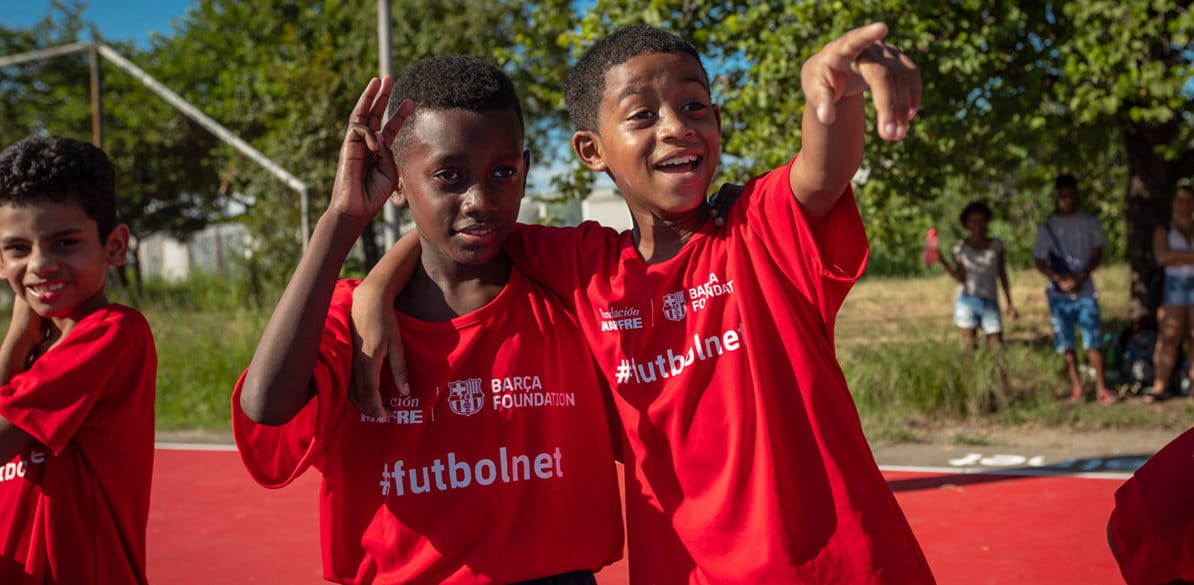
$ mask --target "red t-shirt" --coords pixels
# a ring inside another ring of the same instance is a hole
[[[506,287],[487,306],[448,322],[423,322],[399,314],[409,369],[410,396],[401,396],[385,375],[382,390],[395,414],[380,421],[361,414],[347,399],[352,357],[349,323],[354,281],[341,281],[334,294],[314,375],[317,395],[294,420],[278,428],[253,424],[238,406],[243,376],[233,395],[233,431],[244,462],[255,479],[267,487],[284,486],[313,465],[323,473],[320,507],[324,578],[341,583],[507,583],[579,570],[596,570],[622,557],[623,536],[611,434],[600,380],[578,326],[552,294],[514,270]]]
[[[80,320],[64,339],[0,389],[0,415],[32,436],[36,442],[0,469],[0,583],[58,583],[85,584],[146,583],[145,548],[153,459],[155,382],[157,359],[152,334],[143,315],[131,308],[111,303]]]
[[[1124,579],[1130,585],[1162,585],[1176,581],[1194,582],[1194,444],[1194,429],[1190,429],[1163,447],[1116,491],[1116,505],[1109,522],[1109,536]]]
[[[833,328],[836,312],[865,265],[869,247],[852,195],[848,193],[823,221],[810,227],[791,191],[786,166],[749,182],[721,228],[708,221],[673,259],[648,266],[637,254],[629,231],[621,234],[589,222],[575,228],[524,227],[513,234],[505,247],[517,266],[570,299],[600,366],[611,385],[626,437],[626,508],[631,582],[640,583],[765,583],[922,584],[934,582],[921,551],[871,454],[834,351]]]

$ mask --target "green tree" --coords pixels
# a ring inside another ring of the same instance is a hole
[[[377,4],[367,0],[271,0],[249,3],[232,0],[200,0],[177,22],[173,35],[153,40],[156,70],[192,102],[311,186],[313,216],[325,207],[347,115],[366,80],[378,74]],[[490,0],[392,0],[392,63],[397,74],[411,63],[436,54],[457,53],[487,57],[507,66],[525,100],[532,147],[540,154],[541,137],[554,126],[536,122],[546,116],[560,118],[556,110],[560,85],[552,76],[566,70],[566,50],[556,38],[570,23],[566,2],[525,3]],[[276,282],[287,275],[292,263],[280,260],[297,257],[299,246],[299,207],[297,195],[228,149],[221,149],[222,174],[248,210],[243,219],[254,236],[255,274]],[[367,267],[381,255],[375,231],[370,229],[362,239]]]
[[[1058,172],[1073,172],[1082,182],[1087,205],[1102,217],[1112,237],[1109,257],[1127,255],[1132,265],[1134,309],[1140,315],[1156,307],[1155,268],[1148,243],[1153,227],[1166,218],[1174,181],[1194,169],[1193,92],[1189,91],[1194,24],[1189,1],[1112,2],[1100,1],[998,3],[987,0],[875,0],[815,2],[731,1],[714,4],[680,0],[597,0],[570,41],[583,47],[620,25],[641,22],[667,27],[691,39],[707,58],[716,98],[723,106],[724,175],[734,181],[783,163],[798,150],[800,113],[804,102],[799,83],[800,65],[830,39],[872,20],[884,20],[893,29],[888,39],[911,55],[923,72],[924,101],[909,139],[899,144],[882,143],[870,133],[859,200],[878,260],[892,270],[911,269],[924,229],[935,223],[950,223],[966,199],[986,198],[1004,211],[1000,234],[1013,239],[1013,259],[1027,264],[1036,225],[1051,211],[1050,181]]]
[[[166,231],[182,237],[203,227],[220,212],[221,202],[217,194],[218,180],[205,155],[214,145],[212,137],[161,101],[137,81],[101,59],[104,148],[117,169],[118,216],[138,235]],[[8,145],[32,133],[54,134],[91,141],[90,72],[87,51],[0,68],[0,144]],[[0,29],[0,55],[14,55],[95,38],[98,33],[82,20],[82,5],[54,3],[53,11],[28,30]],[[147,56],[128,43],[113,43],[116,50],[135,62],[146,62]]]

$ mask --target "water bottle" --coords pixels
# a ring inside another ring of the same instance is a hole
[[[938,236],[935,228],[929,228],[925,238],[923,257],[924,266],[931,266],[938,261],[940,257]]]

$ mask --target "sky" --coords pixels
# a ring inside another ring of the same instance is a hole
[[[151,32],[166,34],[171,33],[170,22],[172,18],[181,17],[191,5],[191,0],[89,0],[84,15],[85,20],[96,24],[106,40],[132,40],[142,47],[147,47]],[[29,27],[50,12],[50,0],[0,0],[0,26],[11,28]]]

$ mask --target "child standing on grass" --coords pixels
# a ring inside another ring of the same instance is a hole
[[[116,222],[114,169],[104,152],[89,144],[65,138],[29,137],[0,152],[0,273],[15,293],[11,322],[0,351],[0,461],[7,461],[0,476],[0,582],[7,584],[63,583],[78,584],[146,583],[146,538],[153,456],[156,355],[152,334],[144,316],[130,307],[109,303],[104,290],[109,266],[123,266],[129,241],[129,228]]]
[[[1097,219],[1079,208],[1077,179],[1064,173],[1055,179],[1054,197],[1056,205],[1055,211],[1038,230],[1033,252],[1036,268],[1047,277],[1046,291],[1057,353],[1063,354],[1071,387],[1070,403],[1080,402],[1085,394],[1078,368],[1076,349],[1075,326],[1079,329],[1095,376],[1096,396],[1100,404],[1114,404],[1117,400],[1106,386],[1099,305],[1092,274],[1100,265],[1106,240],[1105,232]]]
[[[961,284],[955,301],[954,322],[963,332],[963,348],[972,352],[977,346],[977,331],[980,326],[986,334],[989,346],[1001,345],[1003,341],[1003,327],[998,298],[998,287],[1001,282],[1004,290],[1009,320],[1014,320],[1017,315],[1012,299],[1006,267],[1004,245],[1000,239],[988,237],[987,228],[993,215],[989,206],[982,202],[972,202],[965,207],[959,217],[960,223],[969,233],[969,237],[955,243],[952,249],[953,266],[943,255],[940,260],[945,270]]]
[[[802,86],[809,100],[802,119],[803,148],[789,163],[738,188],[722,189],[723,196],[740,191],[738,200],[715,222],[706,200],[719,158],[720,111],[711,100],[708,78],[695,48],[675,35],[649,26],[625,27],[590,47],[569,74],[564,95],[574,125],[573,150],[589,169],[610,175],[629,205],[635,229],[621,234],[588,221],[577,228],[524,227],[511,235],[505,249],[515,263],[569,301],[613,391],[624,434],[628,547],[631,583],[757,583],[928,584],[934,581],[919,547],[872,457],[834,351],[833,328],[837,310],[865,265],[869,247],[849,183],[862,159],[865,127],[863,91],[873,89],[881,137],[900,141],[920,101],[920,75],[907,57],[882,41],[887,27],[873,23],[831,42],[802,66]],[[377,316],[359,320],[365,354],[380,355],[391,338],[377,330],[391,301],[395,255],[389,253],[356,302]]]
[[[556,296],[512,267],[501,247],[516,219],[529,164],[518,97],[508,77],[494,66],[469,57],[438,57],[414,64],[394,85],[393,117],[381,124],[391,92],[391,79],[372,80],[354,108],[343,144],[332,197],[233,395],[233,432],[244,463],[256,480],[270,488],[286,485],[312,466],[322,471],[321,536],[325,579],[341,583],[529,583],[559,585],[594,584],[593,572],[621,557],[623,537],[612,441],[602,389],[579,327]],[[364,228],[391,195],[411,208],[422,250],[409,286],[388,311],[402,322],[413,364],[409,384],[383,387],[377,416],[363,415],[347,401],[354,349],[348,320],[356,281],[336,280],[344,260]]]

